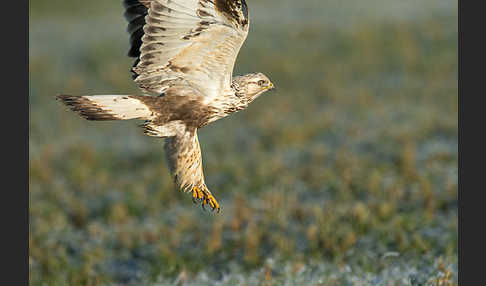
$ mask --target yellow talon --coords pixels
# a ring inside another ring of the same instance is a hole
[[[204,194],[202,190],[201,189],[197,187],[193,187],[192,193],[193,199],[194,200],[199,199],[197,200],[202,200],[204,198]]]
[[[216,209],[217,209],[219,213],[220,208],[219,204],[214,197],[210,194],[209,193],[206,199],[210,205],[213,210]]]
[[[193,201],[195,202],[196,199],[201,201],[201,202],[203,209],[205,205],[209,205],[213,211],[214,210],[216,209],[219,213],[220,209],[220,205],[219,204],[214,197],[209,191],[204,191],[200,189],[202,188],[197,187],[193,187],[192,192]]]

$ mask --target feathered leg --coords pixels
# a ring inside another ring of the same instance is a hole
[[[192,192],[193,200],[198,200],[201,202],[203,209],[207,204],[213,210],[220,211],[220,205],[208,189],[204,181],[201,152],[196,128],[186,128],[184,131],[175,136],[166,139],[165,149],[171,173],[174,177],[175,182],[181,190],[186,192],[190,191]]]

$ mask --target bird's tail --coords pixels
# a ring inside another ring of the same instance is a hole
[[[61,101],[72,110],[76,112],[81,116],[89,120],[123,120],[140,118],[143,119],[149,119],[153,113],[143,99],[149,96],[108,95],[77,96],[63,95],[56,95],[57,99]]]

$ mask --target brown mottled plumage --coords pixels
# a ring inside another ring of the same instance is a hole
[[[205,184],[202,163],[201,152],[197,135],[197,130],[208,124],[235,112],[245,109],[249,104],[265,91],[273,88],[271,81],[260,72],[232,78],[232,72],[237,55],[246,38],[249,26],[249,16],[246,0],[124,0],[125,16],[129,23],[127,29],[130,35],[130,48],[128,55],[136,58],[131,71],[135,82],[147,95],[104,95],[80,96],[58,95],[59,100],[88,120],[110,120],[141,119],[145,120],[142,126],[147,135],[166,139],[165,148],[170,170],[179,188],[185,191],[191,191],[194,200],[200,200],[203,206],[208,205],[213,209],[219,210],[220,206]]]

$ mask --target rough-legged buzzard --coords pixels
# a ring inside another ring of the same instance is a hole
[[[201,153],[197,133],[198,129],[214,121],[245,108],[262,93],[275,87],[265,75],[258,73],[232,77],[233,68],[238,53],[248,33],[249,25],[249,13],[245,0],[124,0],[125,16],[129,23],[128,28],[131,46],[128,55],[136,59],[131,70],[133,78],[145,95],[101,95],[81,96],[57,95],[59,100],[88,120],[116,120],[139,119],[146,120],[142,125],[146,135],[166,138],[165,149],[171,173],[178,187],[187,192],[192,192],[192,199],[219,211],[220,206],[205,184],[202,165]]]

